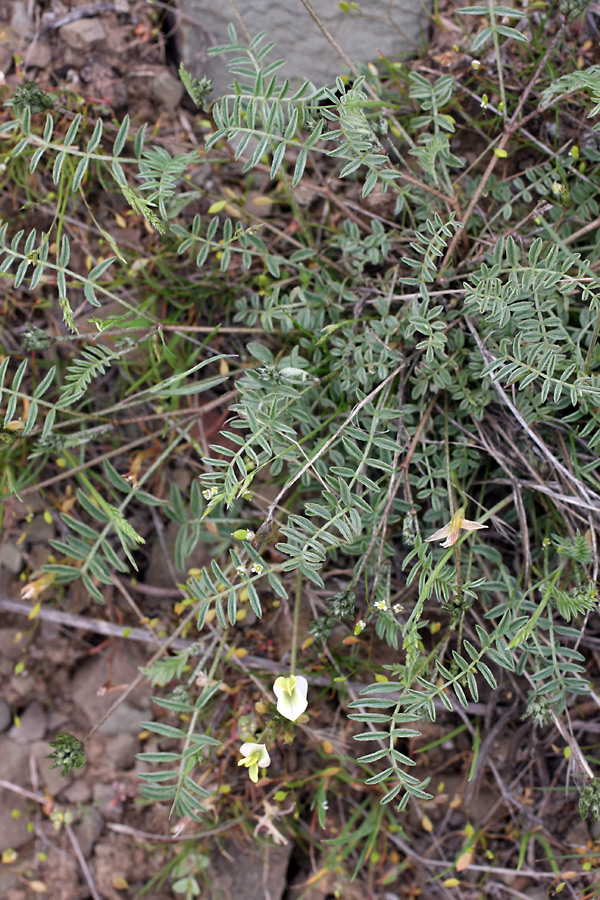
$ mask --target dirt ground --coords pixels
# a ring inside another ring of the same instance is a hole
[[[26,617],[4,609],[0,611],[0,778],[13,786],[0,792],[0,851],[4,852],[0,873],[0,896],[5,900],[26,900],[37,895],[57,900],[116,899],[135,896],[170,860],[179,843],[171,831],[167,808],[155,804],[142,807],[135,802],[137,774],[144,765],[134,758],[141,749],[149,750],[158,743],[138,723],[153,716],[148,685],[139,688],[100,729],[88,746],[88,765],[64,779],[48,762],[49,742],[61,731],[84,735],[138,673],[150,654],[149,648],[41,620],[30,622]],[[119,117],[128,112],[133,121],[172,131],[181,129],[183,87],[178,78],[173,16],[164,4],[124,1],[91,3],[18,0],[0,3],[0,80],[13,87],[21,77],[32,79],[45,91],[60,87]],[[6,508],[12,524],[3,540],[0,561],[0,592],[3,599],[18,599],[23,585],[19,573],[38,570],[50,553],[48,541],[58,535],[42,514],[45,502],[36,495]],[[275,897],[281,897],[289,856],[286,852],[283,866],[271,865]],[[74,592],[65,605],[72,615],[89,613],[82,596]],[[167,885],[150,889],[145,895],[150,900],[177,897]],[[72,814],[72,828],[51,820],[59,808]],[[159,545],[146,573],[155,584],[150,568],[165,568]],[[146,614],[153,615],[157,603],[142,595],[140,605]],[[230,866],[226,846],[221,845],[224,872]],[[117,601],[105,611],[122,619]],[[264,867],[254,860],[260,885]],[[217,877],[214,896],[228,887],[220,888]]]

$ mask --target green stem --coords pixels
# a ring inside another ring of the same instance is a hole
[[[188,752],[192,737],[195,732],[196,723],[204,707],[200,703],[202,696],[211,688],[217,667],[220,663],[224,647],[227,632],[223,630],[219,644],[209,670],[204,687],[198,699],[196,707],[188,724],[186,737],[180,760],[176,793],[171,807],[170,816],[174,814],[177,802],[186,777],[196,764],[197,760],[195,754],[189,754]]]
[[[414,623],[420,620],[426,600],[429,598],[432,587],[439,574],[453,553],[454,547],[450,547],[440,558],[430,573],[426,581],[421,590],[414,608],[404,628],[404,634],[408,636]],[[479,518],[479,522],[483,523],[513,501],[512,495],[509,495],[499,502],[493,507]],[[459,537],[458,542],[462,543],[469,533],[467,532]],[[405,636],[404,649],[407,645]]]
[[[589,376],[591,373],[591,365],[593,353],[597,342],[600,331],[600,308],[597,313],[595,324],[589,347],[586,356],[584,367],[585,373]]]
[[[444,453],[448,494],[450,512],[451,518],[455,513],[457,508],[454,487],[451,476],[449,442],[448,419],[448,394],[446,391],[444,401]]]
[[[543,598],[529,621],[517,633],[509,645],[509,649],[513,649],[517,646],[522,643],[530,637],[534,628],[545,609],[552,595],[552,591],[563,570],[559,569],[555,574],[544,592]]]
[[[506,98],[504,86],[502,65],[500,55],[500,46],[498,37],[498,33],[496,29],[496,22],[494,6],[494,0],[488,0],[490,12],[490,24],[494,49],[496,55],[499,91],[502,107],[502,113],[504,121],[507,122],[507,115]]]
[[[293,629],[292,638],[290,666],[290,675],[295,675],[297,656],[297,648],[299,625],[301,604],[302,584],[302,573],[298,568],[297,572],[296,589],[294,603]]]

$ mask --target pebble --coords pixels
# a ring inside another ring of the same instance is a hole
[[[14,542],[8,540],[3,542],[0,548],[0,566],[7,569],[14,574],[18,574],[22,567],[22,554],[20,550]]]
[[[64,790],[64,798],[70,803],[75,805],[88,803],[92,797],[92,789],[84,777],[76,781]]]
[[[20,37],[25,38],[30,36],[34,30],[34,23],[28,12],[28,8],[29,4],[23,0],[13,0],[11,23],[11,27]]]
[[[106,735],[119,735],[123,733],[130,735],[136,735],[141,731],[140,722],[146,718],[140,711],[125,701],[112,714],[98,729],[98,733]]]
[[[103,687],[112,681],[112,685],[127,685],[138,676],[138,663],[143,666],[147,659],[143,650],[127,646],[110,661],[105,653],[99,654],[81,664],[70,681],[70,694],[75,703],[87,718],[90,726],[96,723],[101,716],[111,707],[120,694],[117,690],[106,692]],[[147,685],[141,685],[134,690],[125,703],[125,713],[116,712],[100,729],[103,734],[117,734],[121,729],[129,733],[138,733],[137,723],[146,716],[138,710],[133,711],[134,705],[146,710],[150,705],[150,691]]]
[[[36,682],[34,677],[25,670],[24,672],[18,675],[15,675],[10,678],[10,688],[20,697],[26,698],[36,693]]]
[[[27,64],[35,68],[44,69],[52,62],[52,49],[49,42],[40,40],[31,46],[27,52]]]
[[[8,897],[9,892],[14,888],[19,885],[19,877],[17,872],[5,867],[0,873],[0,897]]]
[[[82,820],[73,827],[74,834],[84,856],[89,857],[96,842],[102,833],[104,826],[104,820],[98,809],[92,807],[84,812]]]
[[[27,556],[27,560],[32,571],[39,569],[49,562],[49,556],[53,553],[52,549],[49,545],[42,543],[35,543],[30,548]]]
[[[182,491],[186,491],[189,487],[193,476],[189,469],[182,467],[176,467],[171,474],[171,481]]]
[[[33,741],[40,740],[46,734],[47,726],[47,715],[45,709],[39,701],[33,701],[25,710],[20,717],[20,721],[19,726],[13,726],[8,733],[9,738],[19,744],[25,744],[29,745]]]
[[[13,792],[6,790],[0,790],[0,852],[9,848],[18,850],[32,839],[27,827],[29,818],[28,801],[24,798]],[[5,735],[0,735],[0,754],[2,778],[19,785],[28,783],[28,759],[23,747],[13,742]],[[14,809],[20,813],[17,818],[12,817]]]
[[[24,632],[17,628],[13,627],[8,627],[0,630],[0,655],[12,660],[17,660],[21,655],[25,647],[26,643]]]
[[[11,724],[13,720],[11,708],[7,701],[0,697],[0,732],[3,732],[7,730]]]
[[[36,514],[33,518],[27,529],[27,541],[31,543],[45,543],[55,538],[56,534],[55,527],[53,522],[47,522],[44,518],[43,514]]]
[[[265,218],[273,214],[274,203],[269,197],[257,191],[249,193],[244,207],[246,214],[252,217]]]
[[[13,52],[10,46],[6,43],[0,43],[0,73],[6,75],[11,67],[13,62]]]
[[[60,37],[71,47],[76,50],[87,50],[106,39],[106,31],[103,23],[101,19],[96,17],[90,18],[82,18],[64,25],[60,29]]]
[[[123,803],[115,797],[112,785],[100,783],[96,783],[93,788],[93,792],[94,804],[105,819],[109,821],[120,821],[123,815],[124,807]]]
[[[115,735],[108,740],[106,746],[106,755],[116,767],[122,770],[127,770],[132,768],[135,762],[136,755],[139,750],[139,740],[133,734],[121,733]]]
[[[176,108],[182,99],[185,89],[179,78],[171,74],[168,69],[165,68],[160,71],[152,82],[152,93],[155,99],[166,109],[171,110]]]

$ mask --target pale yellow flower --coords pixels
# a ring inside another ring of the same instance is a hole
[[[21,598],[24,600],[37,600],[38,596],[50,587],[53,583],[56,577],[55,573],[44,573],[38,578],[31,581],[21,589]]]
[[[446,539],[441,546],[446,547],[453,546],[457,541],[460,535],[461,530],[471,531],[481,529],[489,527],[488,526],[464,518],[465,511],[465,507],[461,507],[456,512],[449,523],[426,539],[427,542]]]
[[[277,699],[277,711],[283,716],[295,722],[306,709],[308,704],[307,697],[308,683],[306,678],[302,676],[291,676],[287,677],[281,676],[277,678],[274,684],[273,689]]]
[[[238,766],[245,766],[248,770],[249,776],[252,782],[257,783],[258,779],[258,771],[259,767],[263,768],[269,766],[271,761],[270,757],[265,745],[261,744],[248,742],[241,745],[240,752],[243,758],[238,762]]]

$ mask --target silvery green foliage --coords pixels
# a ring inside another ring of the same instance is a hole
[[[534,238],[523,249],[512,237],[502,238],[463,275],[464,306],[460,310],[436,299],[429,287],[439,276],[439,264],[460,223],[451,215],[443,217],[418,190],[402,194],[402,209],[413,209],[424,224],[412,235],[411,252],[402,258],[410,273],[401,279],[415,294],[397,310],[379,299],[372,305],[366,328],[346,319],[345,310],[358,301],[355,287],[371,262],[384,265],[394,246],[394,231],[378,223],[370,239],[348,221],[332,243],[354,282],[341,284],[320,268],[290,289],[276,285],[264,296],[245,297],[238,302],[238,321],[286,332],[291,318],[319,340],[299,339],[293,359],[275,359],[266,345],[248,347],[257,364],[242,377],[230,438],[239,449],[218,448],[205,482],[215,493],[208,509],[241,503],[260,472],[294,472],[311,453],[309,438],[321,426],[310,410],[326,395],[350,406],[387,377],[399,359],[389,349],[400,341],[404,356],[416,353],[408,403],[403,408],[403,421],[411,434],[429,396],[445,390],[466,422],[481,421],[496,395],[494,385],[516,389],[517,412],[527,421],[543,422],[544,410],[571,409],[571,421],[591,451],[597,442],[598,352],[590,331],[598,314],[597,284],[586,261],[551,239]],[[380,606],[375,629],[391,646],[402,646],[406,661],[390,668],[388,682],[365,686],[349,717],[369,727],[355,739],[377,745],[358,762],[384,766],[366,782],[387,785],[383,803],[428,797],[426,781],[410,775],[414,761],[402,751],[403,742],[418,735],[419,721],[479,700],[481,688],[495,690],[501,669],[529,678],[535,687],[530,713],[539,719],[564,713],[570,698],[590,691],[574,628],[555,619],[570,619],[594,607],[595,591],[556,589],[562,564],[541,580],[535,600],[503,569],[501,554],[474,537],[471,557],[492,560],[500,575],[493,588],[505,596],[446,659],[425,660],[421,647],[424,607],[435,599],[450,615],[451,628],[459,628],[472,605],[493,587],[474,561],[470,576],[458,595],[453,567],[424,543],[417,527],[406,559],[407,584],[418,586],[418,599],[410,617],[399,620],[391,614],[387,568],[379,569],[374,598]],[[383,190],[397,187],[389,155],[370,117],[370,100],[360,81],[349,88],[341,82],[309,99],[276,94],[275,82],[254,73],[251,81],[235,83],[235,93],[220,103],[212,146],[221,138],[234,141],[247,169],[270,153],[273,177],[293,154],[294,184],[300,182],[312,152],[340,159],[339,177],[357,179],[365,197],[378,182]],[[297,570],[319,587],[328,558],[342,550],[356,559],[356,571],[369,570],[369,535],[377,528],[394,473],[396,413],[377,398],[367,404],[359,420],[348,423],[326,455],[316,451],[312,477],[302,476],[302,487],[313,496],[282,522],[277,549],[287,556],[281,571]],[[421,106],[412,127],[422,135],[410,152],[430,185],[447,190],[461,162],[451,153],[452,119],[445,111],[456,88],[450,75],[432,82],[412,73],[409,80],[410,97]],[[489,180],[501,219],[510,219],[521,203],[552,196],[559,173],[551,162],[501,185]],[[434,487],[440,476],[439,454],[419,448],[414,455],[421,474],[413,479],[417,497],[439,509]],[[467,480],[478,468],[478,454],[464,445],[453,450],[452,466]],[[579,546],[577,561],[582,586],[590,561]],[[393,506],[395,521],[406,518],[411,508],[398,499]],[[325,640],[334,623],[318,620],[313,633]],[[523,41],[521,32],[498,24],[498,34]],[[303,272],[303,259],[297,271],[284,260],[279,269],[285,276]],[[290,365],[307,375],[289,381],[283,374]],[[320,366],[319,347],[328,346],[327,370]],[[579,204],[594,202],[576,185]],[[557,538],[554,552],[573,555]],[[325,391],[322,381],[333,374],[335,380]],[[574,298],[567,315],[564,297]],[[254,152],[244,154],[252,137]]]
[[[132,135],[127,117],[109,138],[100,119],[89,134],[77,115],[63,138],[56,139],[51,111],[40,135],[26,106],[1,131],[13,141],[12,158],[27,157],[29,171],[46,164],[55,184],[77,194],[95,166],[161,236],[210,272],[262,268],[257,279],[249,278],[237,299],[235,321],[265,332],[246,346],[230,418],[204,461],[207,474],[186,493],[173,485],[166,513],[179,527],[175,553],[180,570],[206,532],[206,519],[251,518],[246,502],[265,478],[290,495],[240,548],[219,534],[219,554],[187,583],[191,618],[202,632],[213,607],[218,630],[235,626],[242,590],[258,618],[264,589],[285,601],[293,572],[324,590],[329,561],[341,559],[354,570],[336,620],[361,601],[377,634],[402,654],[386,682],[364,686],[349,717],[367,726],[355,740],[376,745],[358,761],[376,769],[366,783],[385,785],[384,803],[428,798],[427,779],[413,776],[405,742],[419,735],[419,722],[477,701],[484,690],[495,690],[503,670],[534,685],[528,711],[540,724],[565,711],[571,699],[589,690],[572,620],[594,607],[593,561],[585,535],[552,537],[536,555],[537,581],[517,581],[493,541],[478,533],[468,539],[468,574],[459,586],[454,555],[423,540],[447,515],[449,483],[487,502],[485,484],[518,494],[531,472],[504,458],[526,436],[547,463],[557,415],[570,442],[597,456],[600,434],[599,282],[593,267],[562,239],[562,184],[585,222],[599,214],[593,178],[579,179],[572,160],[551,158],[524,173],[488,181],[490,208],[485,223],[476,207],[465,240],[487,227],[491,236],[484,250],[446,278],[441,265],[460,227],[454,179],[464,164],[451,149],[455,125],[451,110],[459,88],[450,74],[429,80],[417,72],[406,76],[408,139],[394,126],[395,110],[366,76],[318,89],[306,81],[295,90],[282,75],[283,62],[266,60],[272,48],[260,34],[245,48],[231,28],[229,45],[214,50],[232,55],[233,88],[211,108],[216,128],[206,143],[212,153],[228,141],[246,173],[264,163],[292,205],[295,187],[309,182],[315,160],[325,161],[358,200],[388,193],[394,198],[394,219],[373,214],[368,229],[349,218],[321,242],[300,229],[293,251],[274,250],[255,225],[218,215],[185,220],[186,174],[197,155],[145,147],[145,128]],[[134,487],[107,459],[101,471],[107,490],[77,489],[77,514],[61,514],[64,536],[52,546],[65,560],[45,567],[59,585],[79,578],[98,603],[115,573],[127,573],[143,540],[126,515],[134,500],[148,507],[161,503],[143,487],[186,434],[174,438]],[[7,224],[0,229],[0,269],[18,287],[36,288],[45,273],[55,279],[65,324],[73,336],[78,326],[68,295],[78,291],[92,307],[114,298],[108,279],[121,265],[117,251],[84,274],[71,267],[71,244],[64,233],[51,256],[51,234],[10,234]],[[191,773],[219,741],[195,729],[219,687],[208,679],[199,693],[188,683],[161,704],[188,720],[186,727],[146,722],[148,730],[181,741],[181,750],[142,755],[162,769],[144,776],[149,798],[169,801],[175,813],[198,819],[206,793]],[[64,436],[57,426],[89,402],[92,386],[130,350],[93,342],[68,366],[56,401],[44,403],[56,373],[50,369],[33,391],[22,433],[37,440],[36,454],[75,447],[86,429]],[[188,397],[218,386],[226,376],[200,376],[206,359],[142,392],[137,401]],[[11,441],[27,364],[4,359],[0,373],[7,399],[3,436]],[[554,468],[573,490],[573,505],[587,513],[600,502],[594,461],[580,473]],[[538,480],[527,495],[527,510],[515,501],[504,540],[514,540],[519,517],[540,517],[536,492],[552,491],[548,504],[555,514],[566,487]],[[209,652],[204,644],[152,665],[146,673],[157,685],[183,679],[186,667]],[[599,103],[600,81],[594,69],[560,78],[544,94],[543,103],[585,85]],[[402,535],[405,582],[414,603],[411,613],[394,612],[392,574]],[[477,48],[500,36],[525,43],[521,32],[496,20],[500,15],[523,19],[523,14],[495,6],[493,22],[476,39]],[[447,640],[438,653],[424,654],[422,636],[432,610],[447,618]],[[510,407],[518,434],[495,436],[505,454],[488,446],[499,411]],[[464,173],[462,207],[477,190],[477,178]],[[275,559],[262,556],[277,515]],[[507,224],[530,223],[518,236],[504,232]],[[478,620],[469,616],[476,603],[486,611]],[[487,16],[489,6],[464,11]]]
[[[568,22],[574,21],[577,18],[584,12],[585,12],[590,4],[590,0],[560,0],[560,10],[565,16]]]

